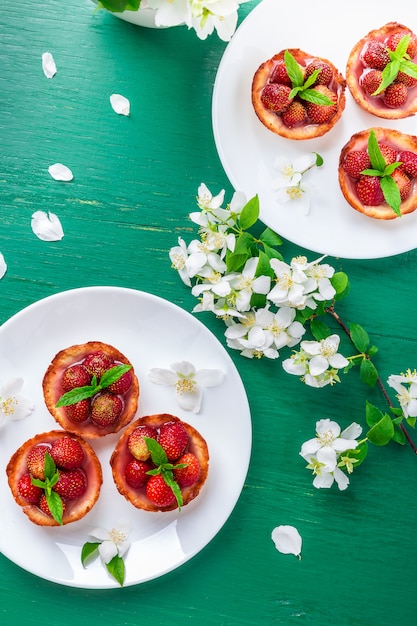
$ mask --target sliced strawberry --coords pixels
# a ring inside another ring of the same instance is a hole
[[[82,469],[78,468],[73,470],[65,471],[60,472],[58,481],[53,488],[55,492],[59,494],[63,498],[70,500],[74,500],[83,496],[87,489],[88,484],[86,475]]]
[[[150,452],[145,441],[144,437],[148,437],[157,440],[158,436],[158,431],[153,427],[146,425],[142,425],[135,428],[129,436],[127,446],[129,451],[137,460],[146,461],[150,456]]]
[[[80,467],[85,457],[84,451],[81,444],[76,440],[66,435],[54,442],[50,451],[51,456],[59,468],[70,470]]]
[[[153,466],[149,463],[135,459],[132,459],[127,465],[125,471],[125,478],[128,485],[135,489],[142,487],[149,478],[147,473]]]
[[[189,442],[189,438],[187,432],[182,423],[180,421],[176,422],[167,422],[161,426],[158,438],[158,442],[164,450],[169,461],[173,461],[179,458],[185,451]]]
[[[115,424],[118,420],[123,410],[123,402],[121,398],[108,392],[103,392],[96,396],[92,402],[91,413],[91,420],[97,425],[101,427],[106,427]]]
[[[30,450],[27,459],[27,467],[31,475],[35,478],[42,480],[44,480],[45,476],[44,472],[45,460],[45,456],[47,452],[50,452],[52,446],[45,444],[38,444]]]
[[[81,423],[85,421],[90,417],[91,411],[91,399],[87,398],[80,401],[71,405],[64,407],[65,412],[67,416],[72,422]]]
[[[353,150],[347,153],[342,165],[344,170],[348,176],[357,180],[360,176],[362,171],[371,167],[370,159],[368,153],[364,150]]]
[[[43,492],[42,488],[33,485],[30,474],[26,473],[19,479],[18,484],[18,491],[21,497],[28,501],[30,503],[34,504],[38,503]]]
[[[201,468],[197,457],[189,452],[181,456],[176,463],[179,464],[185,464],[186,467],[173,470],[174,479],[178,484],[182,488],[190,486],[196,483],[199,479],[201,475]]]
[[[146,496],[157,508],[164,508],[173,505],[176,501],[175,495],[170,486],[166,484],[162,475],[158,474],[154,476],[151,476],[146,484]]]
[[[361,203],[368,206],[377,206],[385,202],[380,183],[380,178],[376,176],[362,176],[357,183],[357,187],[356,188],[358,197]]]
[[[65,371],[64,371],[61,382],[62,387],[65,392],[67,392],[77,387],[80,387],[88,385],[91,383],[91,376],[83,364],[78,364],[69,366]]]
[[[96,352],[91,354],[90,354],[84,359],[83,363],[85,367],[91,376],[96,376],[97,379],[101,378],[104,372],[114,365],[113,359],[103,352]]]

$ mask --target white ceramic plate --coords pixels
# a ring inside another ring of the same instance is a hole
[[[264,0],[244,20],[228,45],[219,66],[214,88],[212,113],[215,142],[222,165],[233,187],[246,193],[248,198],[256,194],[260,196],[262,221],[288,240],[313,251],[346,258],[379,258],[404,252],[417,247],[417,213],[390,221],[375,220],[356,212],[345,200],[338,185],[337,168],[340,150],[355,132],[375,126],[394,128],[409,134],[417,134],[417,117],[391,122],[371,115],[361,110],[346,88],[346,107],[341,119],[329,133],[320,138],[306,141],[293,141],[282,138],[266,129],[257,118],[251,103],[251,85],[253,76],[260,64],[285,48],[300,48],[306,52],[329,59],[344,75],[348,56],[355,43],[373,29],[378,28],[390,21],[397,21],[417,32],[417,21],[408,3],[394,3],[390,0],[369,1],[353,0],[343,3],[310,2],[306,0],[299,0],[293,12],[277,0]],[[325,162],[323,167],[310,174],[308,180],[318,186],[318,192],[313,196],[309,215],[303,216],[286,205],[278,205],[270,180],[274,173],[273,162],[279,154],[291,158],[313,151],[322,155]]]
[[[131,545],[126,557],[126,586],[152,579],[176,568],[198,553],[219,531],[230,515],[241,492],[248,468],[251,448],[251,418],[245,390],[237,371],[226,351],[205,326],[190,314],[161,298],[136,290],[108,287],[93,287],[66,291],[39,301],[20,312],[0,327],[0,384],[15,376],[22,376],[25,382],[24,393],[35,402],[34,412],[23,421],[8,422],[1,432],[0,515],[0,549],[5,556],[26,570],[42,578],[69,586],[88,588],[109,588],[119,586],[108,574],[98,559],[84,569],[80,562],[81,547],[89,538],[89,532],[96,527],[112,528],[119,518],[129,518],[132,524]],[[9,458],[20,445],[35,434],[60,428],[45,408],[41,386],[43,375],[50,361],[60,349],[90,340],[97,340],[114,345],[132,362],[139,379],[141,391],[137,416],[165,412],[174,414],[195,427],[207,441],[210,455],[210,466],[207,480],[198,498],[178,512],[152,513],[137,510],[118,493],[112,479],[109,458],[119,436],[111,435],[92,443],[101,461],[104,481],[99,501],[85,518],[67,526],[50,528],[38,527],[29,521],[14,500],[8,487],[5,470]],[[225,378],[221,386],[205,389],[201,411],[197,414],[182,411],[176,403],[173,388],[154,385],[146,379],[151,367],[169,367],[171,363],[187,359],[198,368],[215,368],[224,371]]]

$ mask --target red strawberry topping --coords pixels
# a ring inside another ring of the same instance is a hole
[[[87,479],[83,470],[79,468],[60,472],[58,482],[55,484],[54,489],[62,498],[69,500],[73,500],[83,496],[87,488]]]
[[[269,83],[264,87],[261,98],[262,102],[267,109],[276,113],[280,113],[287,108],[291,101],[289,95],[291,91],[289,86],[283,84],[273,83]]]
[[[101,427],[106,427],[116,423],[120,416],[123,410],[123,402],[121,398],[108,392],[103,392],[96,396],[92,402],[91,415],[92,422]]]
[[[130,370],[122,375],[119,379],[110,385],[107,389],[111,392],[116,395],[122,395],[126,393],[130,389],[132,382],[132,375]]]
[[[158,474],[150,477],[146,485],[146,496],[157,508],[164,508],[173,505],[176,501],[175,495],[170,486],[167,485],[162,475]]]
[[[362,75],[360,82],[361,85],[367,95],[371,96],[377,91],[381,84],[383,79],[381,70],[371,69]]]
[[[287,72],[287,70],[284,61],[277,63],[274,68],[271,74],[270,81],[272,83],[280,83],[290,87],[292,87],[292,84]]]
[[[142,425],[135,428],[129,436],[127,445],[130,453],[138,460],[145,461],[150,458],[150,452],[148,448],[144,437],[148,437],[157,440],[158,436],[158,433],[156,429],[147,425]]]
[[[184,452],[189,442],[189,437],[182,423],[179,421],[177,422],[167,422],[161,426],[158,438],[158,442],[164,450],[169,461],[177,460]]]
[[[114,361],[106,354],[103,352],[97,352],[88,355],[84,360],[83,364],[91,376],[96,376],[97,380],[102,376],[104,372],[114,365]]]
[[[383,157],[384,157],[385,163],[388,165],[393,163],[397,161],[397,154],[396,150],[392,148],[392,147],[384,143],[378,143],[379,148]]]
[[[68,436],[64,436],[53,443],[50,452],[51,456],[59,468],[70,470],[80,467],[85,457],[84,451],[80,443],[76,440]]]
[[[30,474],[35,478],[42,480],[44,480],[45,476],[44,472],[45,460],[45,456],[47,452],[49,453],[51,449],[51,446],[44,444],[36,444],[30,451],[27,458],[27,466]]]
[[[410,194],[411,190],[411,182],[408,176],[404,172],[397,168],[393,173],[392,176],[398,187],[400,192],[401,201],[407,199]]]
[[[324,85],[318,85],[312,89],[325,96],[334,103],[331,105],[322,105],[307,101],[306,104],[306,108],[308,116],[313,123],[320,124],[327,122],[337,113],[337,94]]]
[[[376,40],[370,40],[366,45],[362,53],[362,59],[364,64],[369,67],[375,69],[383,70],[390,60],[388,52],[385,45],[381,42]]]
[[[401,162],[401,166],[398,167],[407,174],[411,178],[417,177],[417,154],[413,152],[404,150],[399,153],[398,157],[398,161]]]
[[[185,464],[186,467],[173,470],[173,474],[174,478],[180,487],[187,487],[193,485],[199,480],[201,473],[201,468],[197,456],[189,452],[181,456],[175,464]]]
[[[417,38],[415,34],[410,31],[404,30],[400,30],[390,35],[387,41],[387,48],[394,51],[397,47],[403,37],[410,34],[410,39],[406,51],[412,59],[417,53]]]
[[[382,98],[386,106],[390,108],[399,108],[405,104],[407,100],[408,96],[408,90],[406,85],[402,82],[394,82],[386,87],[385,91]]]
[[[68,406],[64,407],[65,412],[68,418],[73,422],[77,423],[81,423],[85,421],[90,417],[91,409],[91,398],[87,398]]]
[[[30,503],[35,504],[39,501],[43,491],[40,487],[33,485],[30,474],[26,473],[19,479],[18,484],[18,491],[22,498],[26,500]]]
[[[305,106],[300,101],[294,100],[285,110],[282,114],[282,120],[287,127],[291,128],[304,123],[307,119],[307,112]]]
[[[333,71],[331,67],[326,63],[322,61],[318,60],[314,60],[307,66],[305,74],[305,80],[311,76],[315,72],[313,71],[319,70],[319,72],[313,85],[317,85],[319,84],[327,86],[330,84],[333,78]]]
[[[371,167],[370,159],[368,153],[364,150],[352,150],[346,154],[345,158],[343,162],[343,168],[347,175],[357,180],[360,176],[362,171]]]
[[[359,199],[362,204],[370,206],[377,206],[381,204],[385,201],[384,198],[380,183],[380,178],[377,176],[362,176],[357,183],[357,194]]]
[[[43,513],[49,517],[53,517],[48,505],[45,494],[42,494],[42,495],[39,502],[39,507]],[[62,503],[63,513],[64,513],[66,509],[66,505],[65,501],[62,501]]]
[[[149,477],[147,473],[153,466],[149,463],[136,459],[132,459],[127,465],[125,471],[125,477],[126,481],[132,488],[137,489],[143,486]]]
[[[61,382],[63,390],[67,392],[77,387],[85,386],[91,384],[91,376],[83,364],[76,364],[70,366],[64,371]]]

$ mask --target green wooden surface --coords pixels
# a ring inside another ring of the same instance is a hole
[[[0,11],[0,172],[1,204],[0,247],[9,267],[0,284],[0,324],[34,301],[66,289],[92,285],[112,285],[136,288],[159,295],[190,311],[195,301],[170,266],[167,252],[181,234],[188,241],[194,231],[187,218],[202,180],[215,192],[225,187],[229,198],[232,192],[217,155],[211,128],[211,95],[217,67],[226,45],[214,36],[203,42],[184,28],[159,31],[134,27],[102,12],[95,14],[90,0],[45,0],[41,3],[2,0]],[[36,578],[0,555],[0,624],[71,625],[77,620],[95,625],[172,625],[306,624],[363,626],[416,624],[415,566],[417,553],[415,537],[417,460],[409,447],[372,448],[365,464],[354,474],[348,491],[315,490],[298,452],[302,442],[313,436],[315,420],[330,416],[346,426],[353,420],[363,422],[365,398],[382,405],[378,390],[367,391],[353,372],[341,385],[320,391],[302,387],[298,380],[283,373],[280,363],[265,360],[253,362],[231,353],[248,392],[253,421],[253,450],[248,476],[234,512],[214,540],[193,559],[175,571],[142,585],[106,591],[69,588]],[[339,306],[343,317],[365,325],[380,350],[377,363],[383,378],[416,366],[416,251],[377,261],[329,260],[337,268],[348,272],[352,284],[351,295]],[[30,230],[30,216],[37,209],[54,211],[60,217],[66,235],[57,243],[41,243]],[[288,523],[298,527],[303,539],[303,560],[277,553],[270,537],[273,527]],[[76,178],[72,184],[59,185],[48,176],[47,167],[58,160],[72,167]],[[131,118],[122,118],[111,112],[107,99],[112,92],[124,93],[132,102]],[[51,82],[42,75],[40,57],[47,49],[53,53],[59,72]],[[222,342],[224,325],[207,316],[201,318]],[[304,251],[286,242],[283,251],[287,258]],[[242,6],[241,19],[259,2],[255,0]]]

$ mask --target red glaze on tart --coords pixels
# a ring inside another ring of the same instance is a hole
[[[379,181],[372,176],[361,175],[361,171],[371,168],[368,152],[368,142],[370,129],[355,133],[342,149],[339,160],[338,173],[340,188],[347,202],[356,210],[370,217],[385,220],[394,219],[398,216],[390,206],[385,202]],[[417,207],[417,137],[405,134],[395,130],[383,128],[373,128],[381,151],[387,164],[397,162],[401,163],[394,172],[393,175],[401,194],[400,214],[404,215],[413,212]]]
[[[93,396],[67,406],[55,406],[65,393],[80,387],[91,385],[94,375],[98,382],[105,372],[118,365],[131,365],[130,361],[118,350],[111,345],[95,341],[69,347],[61,351],[55,356],[44,375],[43,390],[46,406],[53,417],[66,431],[80,435],[87,439],[93,439],[117,432],[129,423],[136,414],[140,390],[138,380],[134,372],[133,367],[116,382],[100,391]]]
[[[102,471],[99,459],[90,445],[80,437],[60,430],[56,430],[37,435],[26,441],[12,456],[6,468],[9,486],[16,502],[31,521],[40,526],[60,526],[45,505],[44,490],[32,485],[30,476],[43,480],[44,456],[46,450],[56,461],[56,467],[59,473],[59,481],[52,489],[60,495],[63,502],[64,510],[62,519],[63,525],[77,521],[84,517],[93,507],[98,499],[102,483]]]
[[[348,87],[357,104],[368,112],[381,118],[390,119],[399,119],[409,117],[417,111],[417,79],[410,76],[400,71],[394,81],[377,95],[372,95],[378,89],[382,79],[382,73],[390,61],[389,50],[394,51],[403,36],[410,35],[410,40],[407,50],[408,58],[413,64],[417,63],[417,37],[409,28],[396,22],[391,22],[378,29],[372,30],[355,45],[349,56],[346,71],[346,79]]]
[[[252,103],[256,114],[261,122],[271,131],[285,138],[296,140],[304,140],[321,136],[330,131],[340,118],[345,107],[345,91],[346,83],[344,77],[331,62],[326,59],[314,56],[297,48],[288,50],[298,64],[303,74],[305,81],[315,70],[319,70],[315,81],[309,88],[332,101],[333,105],[322,105],[308,101],[296,95],[292,98],[289,97],[293,85],[288,75],[284,58],[286,50],[282,50],[273,57],[262,64],[255,73],[252,84]]]
[[[207,478],[209,462],[209,454],[206,442],[199,432],[189,424],[170,414],[156,414],[140,418],[128,426],[117,443],[110,460],[114,482],[119,492],[135,507],[147,511],[170,511],[178,508],[178,504],[160,478],[147,475],[146,471],[155,467],[148,455],[149,453],[141,440],[142,435],[156,439],[165,450],[169,461],[174,464],[185,463],[186,468],[172,472],[180,487],[184,506],[197,497]],[[152,502],[148,496],[152,496]]]

